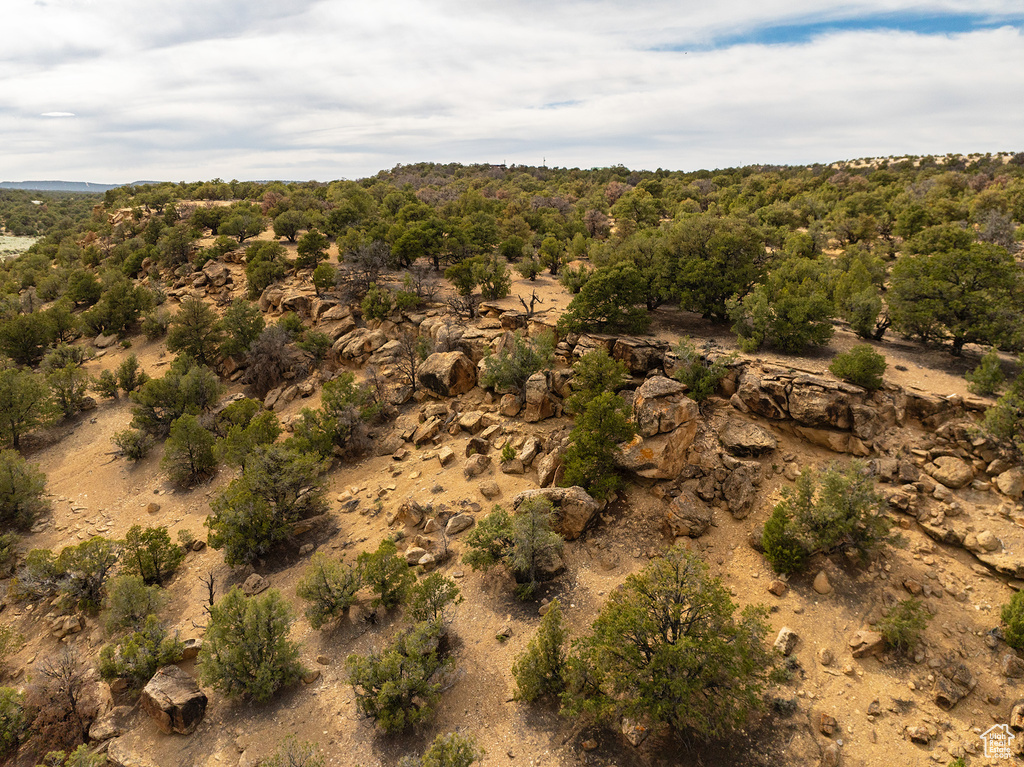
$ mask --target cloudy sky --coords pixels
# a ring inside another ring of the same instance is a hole
[[[115,183],[143,180],[360,178],[402,162],[503,162],[556,166],[697,169],[757,163],[809,163],[882,155],[1024,150],[1024,9],[1017,0],[403,0],[5,0],[0,65],[0,180],[57,179]]]

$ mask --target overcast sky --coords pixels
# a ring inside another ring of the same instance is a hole
[[[886,155],[1024,150],[1024,9],[1018,0],[507,0],[104,0],[4,0],[0,78],[0,181],[54,179],[116,183],[145,180],[360,178],[402,162],[494,162],[589,167],[623,164],[633,168],[698,169],[761,163],[797,164]]]

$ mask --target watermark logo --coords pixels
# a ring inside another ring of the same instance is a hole
[[[999,724],[993,726],[979,736],[984,742],[984,757],[989,758],[1012,758],[1011,742],[1015,737],[1008,724]]]

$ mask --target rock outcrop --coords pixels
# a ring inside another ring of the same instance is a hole
[[[417,374],[417,379],[429,391],[439,396],[454,397],[470,391],[476,384],[477,367],[461,350],[451,352],[438,352],[431,355],[421,365]]]
[[[159,728],[167,734],[175,733],[188,734],[194,731],[204,716],[208,699],[191,677],[179,667],[171,665],[160,668],[143,689],[140,699],[141,707],[152,717]]]

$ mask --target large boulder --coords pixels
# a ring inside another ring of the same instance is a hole
[[[719,439],[724,448],[733,455],[740,456],[759,456],[770,452],[776,448],[777,444],[776,438],[763,428],[752,423],[736,421],[729,421],[719,434]]]
[[[938,456],[930,465],[926,465],[925,470],[937,481],[950,489],[959,489],[969,484],[974,477],[974,468],[964,460],[954,456]]]
[[[666,510],[664,521],[665,532],[672,538],[683,536],[694,538],[698,537],[704,533],[710,525],[712,516],[710,508],[692,493],[685,492],[673,499]]]
[[[567,540],[573,540],[579,536],[599,509],[601,505],[581,487],[575,486],[567,488],[554,487],[523,491],[512,499],[512,509],[517,509],[526,500],[538,497],[544,498],[552,504],[555,514],[554,530]]]
[[[525,405],[521,415],[526,422],[533,423],[552,417],[556,414],[556,403],[549,390],[547,375],[541,371],[530,376],[525,385],[524,393]]]
[[[697,403],[685,396],[686,386],[664,376],[653,376],[645,381],[636,391],[633,402],[633,410],[638,432],[642,437],[651,437],[658,434],[667,433],[684,426],[692,429],[695,434],[699,409]]]
[[[612,357],[624,363],[632,375],[644,376],[648,371],[660,367],[664,358],[667,346],[664,342],[653,342],[636,338],[626,337],[620,337],[615,340],[611,353]]]
[[[736,394],[734,396],[734,403],[738,403],[745,410],[770,419],[779,420],[788,418],[788,381],[768,376],[762,377],[752,370],[748,368],[741,376]]]
[[[677,429],[671,433],[648,437],[637,435],[629,442],[621,444],[615,459],[618,466],[639,476],[652,479],[674,479],[680,475],[686,465],[686,454],[696,434],[696,420],[686,427]]]
[[[1015,467],[1003,472],[996,476],[994,482],[999,491],[1005,495],[1018,501],[1024,493],[1024,470],[1019,467]]]
[[[760,485],[761,479],[761,466],[755,462],[743,463],[732,470],[724,481],[722,487],[722,493],[727,503],[730,513],[737,519],[743,519],[749,514],[757,497],[756,486]]]
[[[427,389],[440,396],[453,397],[470,391],[476,384],[477,369],[471,360],[461,351],[439,352],[430,355],[421,365],[417,374],[418,381]]]
[[[791,388],[788,399],[790,417],[802,425],[821,428],[828,427],[849,430],[853,425],[853,415],[850,408],[851,402],[848,394],[835,388],[815,385],[813,380],[797,379]]]
[[[151,716],[162,731],[168,734],[174,733],[189,734],[194,731],[204,716],[208,699],[191,677],[179,667],[171,665],[160,668],[143,689],[140,699],[141,707]]]
[[[225,264],[215,260],[212,260],[203,265],[202,272],[213,287],[222,287],[231,281],[231,274]]]

